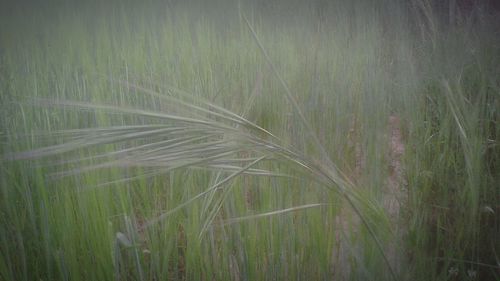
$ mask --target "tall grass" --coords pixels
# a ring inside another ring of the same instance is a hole
[[[1,173],[0,280],[266,280],[270,279],[341,280],[486,280],[499,278],[499,148],[498,144],[499,68],[497,13],[486,6],[463,7],[451,1],[445,6],[429,1],[373,3],[369,1],[280,1],[217,1],[126,2],[48,3],[34,7],[24,3],[5,5],[0,22]],[[398,126],[405,148],[401,163],[403,173],[392,190],[389,183],[395,168],[389,120],[402,120]],[[397,209],[389,208],[386,202],[397,200]]]

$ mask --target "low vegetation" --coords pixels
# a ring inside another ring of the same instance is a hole
[[[498,137],[500,132],[500,56],[499,11],[493,2],[443,1],[266,1],[148,1],[20,2],[0,5],[0,280],[500,280],[500,149]]]

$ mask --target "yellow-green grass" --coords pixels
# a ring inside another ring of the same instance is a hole
[[[88,3],[2,4],[0,24],[0,137],[2,159],[0,163],[0,280],[391,280],[494,280],[499,278],[499,172],[499,46],[496,11],[479,6],[468,9],[450,4],[446,8],[430,1],[372,3],[368,1],[263,1],[216,1],[128,2],[114,1]],[[399,116],[406,149],[403,156],[404,180],[399,183],[400,210],[398,218],[391,217],[383,204],[391,171],[390,131],[387,124],[390,116]],[[388,264],[396,255],[400,262]]]

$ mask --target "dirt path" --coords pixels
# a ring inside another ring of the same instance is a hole
[[[400,210],[400,204],[402,193],[402,189],[405,184],[404,171],[402,161],[402,157],[405,151],[405,147],[403,142],[401,128],[401,122],[399,117],[393,115],[389,117],[389,130],[391,134],[390,139],[390,149],[389,153],[390,169],[390,174],[387,180],[387,190],[385,191],[384,202],[384,206],[388,211],[389,214],[394,217],[398,217]]]
[[[401,121],[399,117],[395,115],[390,115],[387,122],[388,142],[388,151],[387,159],[389,166],[389,173],[382,191],[383,195],[382,204],[389,217],[391,230],[394,235],[390,242],[386,244],[384,250],[392,267],[396,272],[400,272],[400,265],[403,254],[397,244],[401,241],[403,230],[401,226],[400,217],[401,203],[404,198],[404,187],[406,184],[402,159],[405,149],[401,127]],[[356,249],[352,249],[353,245],[348,240],[355,236],[362,224],[350,208],[345,208],[336,219],[336,223],[341,231],[337,235],[337,243],[333,250],[334,254],[333,262],[334,280],[349,280],[351,268],[350,262],[353,254],[360,251]],[[359,138],[360,133],[355,120],[351,124],[349,140],[353,151],[355,160],[352,181],[357,183],[365,168],[366,161]]]
[[[400,219],[401,203],[404,199],[404,189],[407,183],[404,174],[404,167],[402,162],[402,158],[405,151],[405,147],[401,130],[401,121],[399,117],[394,115],[390,115],[388,123],[390,135],[389,165],[390,171],[384,192],[383,205],[389,216],[391,228],[394,235],[394,238],[388,246],[387,251],[388,258],[396,272],[399,272],[401,260],[404,257],[398,244],[402,239],[404,229],[402,228]]]

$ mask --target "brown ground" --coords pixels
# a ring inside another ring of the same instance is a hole
[[[399,117],[395,115],[390,115],[387,122],[388,140],[388,153],[387,157],[389,165],[389,175],[384,186],[382,191],[384,194],[382,204],[388,215],[390,220],[391,231],[394,235],[389,243],[386,245],[384,250],[393,269],[398,272],[401,259],[404,258],[399,247],[398,249],[398,243],[401,239],[403,229],[399,220],[401,204],[404,194],[403,190],[406,184],[402,159],[405,149],[401,127],[401,121]],[[357,250],[352,248],[354,244],[349,241],[357,232],[361,225],[360,221],[350,209],[344,209],[337,218],[336,223],[340,230],[337,236],[337,244],[333,250],[334,254],[334,264],[332,265],[334,270],[334,280],[349,280],[350,260],[352,256]],[[366,161],[359,139],[360,130],[356,120],[352,121],[349,135],[349,139],[351,148],[354,153],[355,162],[353,171],[351,177],[351,182],[358,183],[365,167]]]
[[[390,261],[393,267],[396,271],[399,271],[399,264],[403,256],[401,252],[401,248],[398,249],[397,244],[401,239],[403,228],[401,227],[400,216],[401,203],[403,199],[406,182],[404,174],[404,169],[402,161],[402,157],[405,151],[401,129],[401,122],[399,116],[391,115],[388,123],[390,135],[390,149],[389,153],[390,169],[390,173],[387,182],[386,190],[384,192],[384,198],[383,207],[387,210],[390,220],[392,230],[395,237],[394,242],[388,245],[387,254]]]

